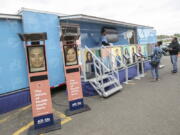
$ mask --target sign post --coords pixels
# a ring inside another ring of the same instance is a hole
[[[66,110],[66,115],[69,116],[86,111],[90,110],[89,106],[85,104],[84,105],[81,83],[80,70],[81,70],[80,66],[78,62],[77,49],[77,41],[79,38],[79,26],[77,25],[72,25],[68,24],[70,25],[62,25],[62,34],[61,39],[63,47],[64,61],[64,65],[66,81],[68,96],[69,105],[69,109]]]
[[[30,127],[29,131],[28,132],[29,135],[36,135],[49,132],[54,130],[61,129],[60,120],[54,120],[52,109],[52,103],[51,98],[50,87],[48,77],[48,72],[46,58],[45,41],[47,37],[46,33],[33,33],[31,34],[19,34],[20,37],[22,41],[26,41],[24,46],[26,50],[26,54],[28,71],[29,83],[30,91],[32,106],[32,113],[34,120],[34,126]]]

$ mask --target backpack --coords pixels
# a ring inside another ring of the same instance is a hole
[[[153,56],[152,54],[151,62],[150,63],[153,67],[157,67],[159,65],[162,54],[160,51],[156,50],[154,54]]]

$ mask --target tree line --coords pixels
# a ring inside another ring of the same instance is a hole
[[[171,38],[175,37],[180,38],[180,33],[176,33],[173,35],[158,35],[157,38],[160,39],[164,39]]]

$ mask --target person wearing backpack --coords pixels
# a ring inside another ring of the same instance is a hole
[[[168,48],[170,55],[171,62],[173,66],[173,70],[170,72],[174,73],[177,73],[178,70],[177,65],[178,55],[179,49],[179,45],[178,41],[176,37],[175,36],[172,40],[172,41],[168,47]]]
[[[159,47],[162,45],[162,41],[158,41],[154,49],[153,50],[151,57],[150,55],[151,59],[151,63],[150,61],[151,67],[151,71],[153,79],[153,81],[158,81],[159,79],[159,66],[163,52],[163,50]]]

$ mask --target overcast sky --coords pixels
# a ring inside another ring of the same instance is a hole
[[[22,7],[26,8],[42,10],[67,14],[84,14],[111,19],[144,25],[151,26],[157,30],[157,34],[169,34],[180,33],[180,0],[108,0],[110,1],[104,0],[0,0],[0,13],[8,13],[12,14],[16,13]]]

